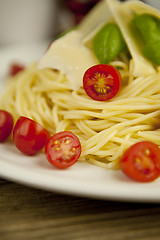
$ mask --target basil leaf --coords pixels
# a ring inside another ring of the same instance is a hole
[[[96,56],[101,64],[107,64],[122,52],[126,49],[126,44],[120,31],[119,27],[114,23],[109,23],[102,27],[98,33],[95,36],[93,40],[93,49]]]
[[[56,39],[58,39],[64,36],[68,33],[74,30],[76,30],[77,26],[77,25],[74,26],[69,28],[64,31],[57,36]]]
[[[160,65],[160,19],[152,15],[148,14],[141,14],[143,15],[138,15],[134,18],[133,23],[135,24],[141,35],[142,36],[145,43],[143,50],[143,54],[150,60],[155,64]]]
[[[160,65],[160,41],[155,42],[150,44],[150,43],[145,46],[143,50],[144,55],[149,59],[155,64]]]
[[[154,16],[149,14],[141,14],[136,16],[133,21],[135,25],[136,25],[140,32],[145,42],[145,43],[149,43],[154,42],[160,40],[160,20]]]

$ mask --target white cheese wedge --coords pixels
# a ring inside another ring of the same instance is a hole
[[[134,10],[132,11],[138,14],[143,14],[145,13],[152,14],[157,17],[160,18],[160,10],[153,7],[149,5],[142,2],[135,0],[131,0],[133,1],[127,1],[125,4],[126,7],[132,10]]]
[[[82,36],[83,36],[82,32],[78,30],[75,30],[70,32],[64,36],[53,42],[49,49],[39,62],[39,68],[51,68],[60,70],[61,72],[65,74],[70,83],[73,90],[76,90],[80,88],[83,84],[83,76],[86,70],[90,67],[98,63],[98,61],[93,52],[82,44]]]
[[[97,27],[108,19],[108,15],[106,13],[106,1],[100,1],[90,12],[79,25],[78,30],[70,32],[64,36],[57,40],[53,42],[46,54],[42,58],[39,62],[39,68],[51,68],[60,70],[61,72],[65,74],[69,81],[73,90],[76,90],[83,86],[83,76],[85,71],[91,66],[98,64],[98,61],[94,54],[92,50],[87,47],[87,39],[89,34]]]
[[[93,8],[91,10],[85,17],[81,22],[79,25],[79,29],[84,33],[84,36],[86,36],[96,29],[97,27],[101,25],[108,20],[109,17],[111,17],[111,14],[107,5],[105,1],[106,0],[102,0]]]
[[[99,30],[106,24],[110,22],[114,22],[114,20],[111,16],[109,9],[107,9],[106,14],[106,16],[109,16],[102,22],[93,30],[87,35],[85,36],[84,37],[82,41],[84,45],[90,48],[93,48],[93,39]]]
[[[132,28],[130,26],[133,16],[133,12],[140,13],[146,12],[153,13],[157,16],[159,16],[159,12],[153,8],[147,5],[134,0],[129,1],[125,2],[121,2],[117,0],[103,0],[86,16],[79,26],[77,30],[70,32],[64,36],[57,40],[53,42],[49,49],[39,62],[39,68],[51,68],[60,70],[61,72],[65,74],[69,81],[73,90],[76,90],[83,86],[83,76],[86,70],[90,67],[98,63],[98,61],[90,47],[93,37],[101,26],[108,22],[112,18],[119,26],[126,42],[129,50],[133,58],[134,69],[133,73],[135,77],[153,74],[155,70],[152,64],[148,59],[143,56],[142,51],[142,43],[140,37],[133,34]]]
[[[142,43],[140,38],[134,34],[133,30],[130,25],[133,18],[133,14],[132,9],[129,9],[129,5],[130,7],[132,2],[132,8],[136,6],[137,2],[138,1],[131,1],[130,4],[122,3],[116,0],[105,0],[108,5],[115,19],[115,20],[119,26],[127,45],[130,52],[133,58],[134,70],[133,75],[137,77],[140,76],[148,75],[152,74],[156,71],[155,70],[152,64],[148,59],[143,56],[142,51]]]
[[[100,1],[87,15],[82,21],[79,25],[79,29],[83,32],[84,36],[82,41],[84,45],[90,48],[92,48],[92,41],[95,35],[105,24],[113,19],[109,8],[105,1]]]

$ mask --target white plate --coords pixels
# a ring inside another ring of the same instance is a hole
[[[26,156],[20,153],[12,143],[8,142],[0,144],[0,176],[3,178],[42,189],[52,191],[57,191],[63,193],[79,196],[88,197],[99,199],[144,202],[160,202],[160,179],[159,179],[152,183],[138,183],[129,179],[120,171],[109,170],[103,169],[87,163],[79,162],[70,168],[65,170],[58,170],[51,166],[46,159],[45,155],[41,153],[33,157]],[[0,78],[3,79],[11,62],[14,61],[21,61],[25,63],[38,59],[44,52],[46,48],[46,44],[13,47],[2,49],[0,49]]]

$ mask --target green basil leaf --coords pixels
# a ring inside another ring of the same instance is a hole
[[[74,26],[69,28],[64,31],[57,36],[56,39],[58,39],[64,36],[68,33],[74,30],[76,30],[77,26],[77,25]]]
[[[160,19],[150,14],[140,14],[142,15],[137,15],[133,20],[133,22],[136,26],[140,33],[145,43],[144,45],[143,52],[144,56],[145,56],[155,64],[160,65]]]
[[[93,49],[96,56],[101,64],[107,64],[122,52],[126,49],[126,44],[120,31],[119,27],[114,23],[109,23],[102,27],[98,33],[95,36],[93,40]]]
[[[154,16],[149,14],[141,14],[136,16],[133,21],[136,26],[139,30],[145,42],[145,43],[149,43],[154,42],[160,40],[160,20]]]
[[[158,41],[156,42],[147,44],[144,48],[143,51],[144,55],[149,59],[155,64],[160,65],[160,41]]]

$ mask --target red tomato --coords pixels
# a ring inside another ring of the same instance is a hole
[[[130,147],[124,154],[120,161],[120,167],[123,172],[128,176],[137,181],[144,182],[149,182],[154,180],[159,177],[160,173],[160,150],[158,146],[154,143],[148,141],[144,141],[135,144]]]
[[[21,152],[27,155],[33,155],[40,151],[46,144],[50,136],[49,132],[46,129],[36,122],[28,118],[21,116],[17,121],[13,130],[13,139],[16,146]]]
[[[98,3],[99,0],[84,0],[86,1],[82,0],[67,0],[66,2],[70,10],[75,13],[81,13],[85,14],[97,3]]]
[[[15,63],[11,65],[10,68],[9,74],[10,76],[14,76],[21,71],[25,69],[26,68],[22,65],[17,63]]]
[[[79,140],[76,135],[75,135],[72,133],[67,131],[63,131],[56,134],[51,137],[46,145],[45,151],[48,161],[53,165],[59,168],[65,168],[69,167],[75,163],[79,158],[81,153],[81,145]]]
[[[92,99],[100,101],[105,101],[115,96],[119,90],[121,85],[121,78],[120,74],[117,69],[116,70],[113,66],[105,64],[100,64],[90,67],[85,73],[83,79],[83,86],[86,92]]]
[[[12,115],[8,112],[4,110],[0,110],[0,142],[2,142],[6,140],[10,135],[12,131],[13,127],[13,119]]]

